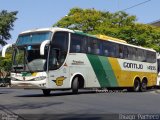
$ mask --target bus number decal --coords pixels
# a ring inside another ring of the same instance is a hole
[[[156,70],[156,66],[148,66],[147,68],[150,70]]]

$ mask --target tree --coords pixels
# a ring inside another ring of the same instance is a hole
[[[4,71],[8,73],[10,70],[11,72],[12,59],[12,55],[13,51],[12,48],[9,48],[7,52],[6,57],[4,58],[0,56],[0,74],[2,70],[3,71]],[[1,55],[1,51],[0,53]]]
[[[11,65],[12,61],[11,63],[12,54],[6,54],[6,57],[5,58],[1,57],[0,58],[0,62],[1,60],[0,65],[0,70],[3,69],[5,71],[10,71],[11,69]]]
[[[11,37],[10,30],[13,30],[13,26],[15,26],[13,24],[17,18],[16,17],[17,13],[18,13],[17,11],[11,12],[7,12],[6,10],[2,10],[0,13],[0,45],[2,45],[2,46],[6,44],[7,43],[6,40],[9,40]],[[7,75],[11,69],[11,62],[12,50],[9,50],[9,52],[6,56],[5,58],[0,57],[0,77],[4,78],[8,76]]]
[[[16,17],[16,16],[18,12],[17,11],[11,12],[7,12],[6,10],[2,10],[0,13],[0,45],[5,45],[6,44],[6,40],[9,40],[11,37],[10,30],[13,30],[13,26],[15,26],[13,24],[17,18]]]
[[[141,24],[136,22],[136,16],[130,15],[125,12],[121,11],[113,13],[108,12],[104,11],[99,11],[94,9],[90,9],[72,8],[69,13],[64,17],[52,26],[54,26],[61,27],[76,30],[80,30],[87,33],[94,34],[100,34],[107,35],[113,37],[119,38],[125,40],[129,43],[136,45],[153,48],[159,52],[160,52],[160,28],[154,27],[149,25]]]
[[[12,54],[7,54],[5,58],[0,57],[0,84],[1,82],[0,86],[7,86],[5,85],[10,84],[10,78],[9,78],[11,67],[11,62],[12,64],[11,60],[12,56],[11,58]]]
[[[98,31],[103,33],[103,31],[105,28],[114,27],[120,27],[130,25],[135,23],[136,17],[134,16],[129,16],[127,13],[123,12],[117,12],[113,14],[108,12],[96,11],[98,10],[92,9],[86,9],[75,8],[71,9],[67,16],[64,17],[59,21],[55,24],[52,26],[67,27],[65,28],[76,29],[81,30],[88,33],[90,32],[93,33]]]

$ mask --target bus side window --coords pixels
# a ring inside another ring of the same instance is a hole
[[[106,48],[104,51],[104,55],[107,56],[108,56],[108,50]]]
[[[80,52],[80,45],[73,45],[71,46],[72,50],[70,51],[73,51],[77,53],[78,52]]]
[[[137,51],[136,53],[137,49],[133,47],[132,50],[132,60],[136,60],[136,55]],[[141,58],[140,57],[140,59],[141,59]]]
[[[107,57],[109,56],[109,49],[108,42],[107,41],[103,41],[102,43],[103,49],[103,55]]]
[[[100,41],[98,39],[94,38],[92,38],[92,46],[93,50],[92,53],[98,55],[100,55]]]
[[[96,54],[100,54],[100,49],[96,49]]]
[[[85,37],[81,35],[71,33],[73,34],[71,34],[71,38],[70,51],[72,53],[80,53],[85,52],[85,48],[86,50],[85,45]]]
[[[155,63],[156,61],[156,53],[155,52],[147,51],[146,55],[147,57],[147,62]]]
[[[160,59],[157,60],[158,68],[158,74],[160,71]]]
[[[119,45],[119,58],[122,58],[120,59],[124,58],[123,53],[123,46],[121,45]]]
[[[92,53],[92,48],[91,45],[92,47],[91,43],[92,44],[90,39],[88,39],[87,42],[87,53],[90,53],[88,54]]]
[[[91,47],[89,45],[87,50],[89,54],[90,52],[91,54]]]
[[[127,46],[123,46],[123,50],[124,58],[127,59],[128,59],[128,47]]]
[[[81,52],[81,50],[80,45],[76,45],[76,52],[79,52],[77,53]]]
[[[117,44],[113,43],[109,43],[110,45],[109,44],[110,50],[110,56],[112,57],[116,57],[114,58],[118,57],[117,53],[118,49],[116,48],[118,48]]]
[[[150,51],[147,51],[147,62],[152,62],[152,58],[151,53]]]
[[[152,52],[152,63],[155,63],[156,61],[156,53]]]
[[[135,60],[136,59],[135,56],[135,52],[136,54],[135,49],[136,48],[130,47],[128,49],[129,54],[128,55],[128,59],[131,60]]]
[[[97,46],[95,38],[89,37],[88,38],[87,42],[87,46],[88,50],[87,48],[87,53],[93,54],[97,54],[96,53]]]
[[[118,52],[118,45],[114,43],[108,41],[104,41],[103,44],[103,55],[107,56],[108,57],[117,57],[118,55],[117,56]]]
[[[147,51],[143,50],[143,62],[146,62],[146,52]]]

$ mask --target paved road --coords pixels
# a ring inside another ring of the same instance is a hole
[[[30,115],[43,116],[47,116],[44,114],[55,115],[68,115],[69,117],[73,116],[77,118],[79,117],[83,117],[82,114],[85,115],[93,115],[118,114],[128,113],[133,114],[137,113],[144,114],[149,113],[151,114],[160,113],[160,93],[152,91],[140,93],[126,92],[119,91],[117,92],[112,92],[112,91],[104,93],[97,93],[93,91],[82,91],[77,95],[72,95],[71,91],[63,91],[59,92],[53,91],[50,96],[43,96],[42,91],[38,90],[32,90],[14,89],[0,88],[0,111],[3,112],[10,113],[8,114],[20,115],[24,118],[25,114]],[[44,117],[47,118],[49,117]],[[97,119],[100,117],[96,118]],[[66,119],[61,119],[64,120]]]

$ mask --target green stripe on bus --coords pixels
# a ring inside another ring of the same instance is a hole
[[[105,71],[106,77],[109,82],[111,87],[116,87],[118,84],[114,73],[111,65],[107,57],[99,56],[99,58],[103,66],[103,68]]]
[[[90,55],[88,54],[87,56],[92,66],[98,80],[101,87],[109,87],[110,85],[109,80],[107,80],[106,74],[102,64],[98,56],[94,55]]]
[[[78,34],[91,37],[96,38],[98,37],[95,35],[88,34],[81,31],[74,30],[76,31],[73,31],[77,34]]]

